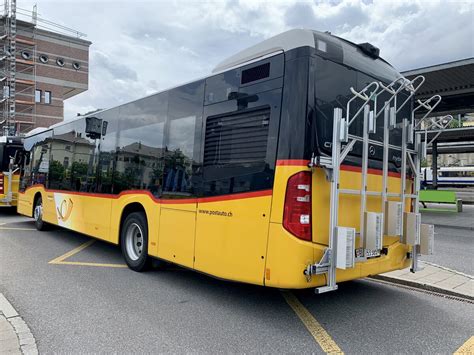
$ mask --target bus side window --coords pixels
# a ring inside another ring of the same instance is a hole
[[[114,194],[128,189],[143,190],[150,191],[155,197],[159,197],[161,193],[163,166],[164,146],[163,142],[168,101],[168,93],[162,93],[133,102],[124,106],[120,109],[118,134],[116,147],[113,186]],[[109,124],[108,131],[112,128]]]
[[[193,161],[197,161],[200,145],[200,130],[202,119],[202,109],[204,90],[204,83],[201,81],[182,86],[169,92],[168,120],[165,141],[163,187],[163,194],[165,197],[169,196],[173,198],[188,197],[196,194],[195,185],[193,181],[194,175]]]

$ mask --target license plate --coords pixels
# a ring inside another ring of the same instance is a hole
[[[381,251],[376,249],[377,250],[372,250],[366,249],[365,252],[365,256],[368,258],[378,257],[381,255]],[[363,248],[359,248],[355,250],[355,254],[357,258],[360,258],[364,256],[364,250]]]

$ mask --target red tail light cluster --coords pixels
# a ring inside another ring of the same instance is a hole
[[[0,174],[0,194],[3,194],[4,192],[4,176],[1,172]]]
[[[285,200],[283,220],[283,227],[298,238],[303,240],[312,241],[311,200],[311,172],[299,172],[289,178],[287,185]]]

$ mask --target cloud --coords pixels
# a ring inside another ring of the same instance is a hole
[[[92,57],[90,61],[90,66],[93,67],[100,68],[104,73],[112,78],[123,80],[127,81],[128,80],[136,81],[138,77],[136,71],[132,69],[126,65],[121,63],[121,57],[112,59],[106,54],[99,51],[94,51]]]
[[[43,0],[39,5],[39,14],[43,17],[88,34],[87,38],[93,42],[90,51],[90,90],[65,101],[65,117],[75,116],[76,112],[85,112],[95,108],[111,107],[209,74],[216,64],[238,51],[291,28],[311,28],[332,33],[357,43],[369,42],[380,48],[382,56],[401,71],[474,56],[474,6],[472,1],[406,0],[388,1],[352,0],[330,1],[302,1],[292,0],[256,1],[252,0],[202,1],[94,1],[90,0],[54,1]],[[19,6],[31,9],[33,1],[21,0]]]

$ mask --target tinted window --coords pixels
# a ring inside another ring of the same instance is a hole
[[[49,171],[49,188],[56,189],[87,192],[94,192],[96,183],[96,174],[97,158],[96,139],[91,137],[86,131],[86,123],[85,119],[81,119],[54,128],[54,134],[50,141],[51,143],[51,151]]]
[[[113,179],[115,168],[115,160],[117,145],[117,136],[119,117],[119,112],[120,108],[113,108],[115,109],[108,110],[97,115],[98,118],[102,119],[103,124],[107,125],[106,131],[101,138],[99,150],[100,150],[98,162],[97,181],[97,192],[104,193],[113,193]]]
[[[316,56],[315,71],[315,77],[316,113],[315,115],[320,149],[327,154],[331,154],[333,119],[333,112],[336,107],[342,108],[343,112],[343,117],[346,117],[346,105],[351,96],[349,88],[352,87],[357,88],[357,76],[356,72],[343,66],[321,58]]]
[[[121,107],[119,114],[120,118],[117,139],[117,149],[115,159],[115,172],[113,180],[113,190],[115,194],[124,190],[137,189],[145,189],[150,191],[156,196],[161,195],[164,158],[164,135],[167,107],[167,93],[162,93],[130,103]]]
[[[240,70],[236,69],[219,74],[215,76],[210,77],[206,79],[206,83],[205,104],[211,104],[220,102],[228,100],[229,94],[238,92],[240,81]]]
[[[46,132],[26,138],[24,143],[25,149],[29,154],[29,159],[25,159],[23,179],[21,183],[21,187],[22,189],[35,184],[42,184],[47,186],[50,156],[50,138],[52,135],[52,131],[46,131]]]
[[[311,122],[307,118],[308,91],[309,69],[309,57],[298,57],[298,58],[286,61],[285,66],[284,88],[283,91],[281,114],[280,137],[278,147],[279,155],[279,159],[300,159],[305,156],[305,152],[311,148],[305,138],[308,133],[308,122]],[[311,157],[311,151],[307,154]],[[295,55],[297,53],[289,51]]]
[[[196,193],[197,183],[193,177],[196,164],[199,158],[200,150],[200,142],[202,119],[202,113],[204,90],[204,83],[200,81],[177,88],[169,92],[168,121],[165,139],[166,149],[164,153],[165,165],[163,183],[163,190],[165,197],[176,198],[192,196]]]
[[[316,123],[319,147],[325,154],[331,154],[333,111],[336,107],[342,108],[343,117],[347,117],[346,109],[348,100],[352,97],[350,86],[359,91],[378,79],[325,59],[317,57],[311,59],[316,62],[315,67]],[[372,111],[377,103],[376,112],[381,112],[376,119],[376,132],[369,135],[369,138],[381,142],[383,141],[383,127],[384,119],[382,111],[386,101],[390,99],[390,95],[384,92],[377,96],[377,100],[372,100],[369,104]],[[363,133],[363,113],[360,113],[350,126],[349,133],[362,137]],[[383,158],[383,148],[372,144],[369,148],[369,158],[380,161],[374,163],[377,168]],[[390,130],[390,144],[401,146],[401,129],[397,128]],[[360,157],[362,153],[362,142],[357,142],[348,157],[347,161],[356,160],[352,157]],[[389,158],[394,165],[398,166],[401,160],[399,151],[389,150]],[[350,111],[351,118],[363,103],[359,98],[351,102]],[[398,124],[402,119],[402,113],[409,109],[408,103],[397,117]],[[399,103],[404,101],[406,97],[400,94]]]
[[[18,163],[18,161],[21,157],[19,156],[24,153],[22,151],[23,147],[21,146],[9,144],[0,144],[0,155],[1,159],[0,163],[1,167],[0,166],[1,171],[8,171],[10,163],[10,158],[15,158],[14,163]]]

